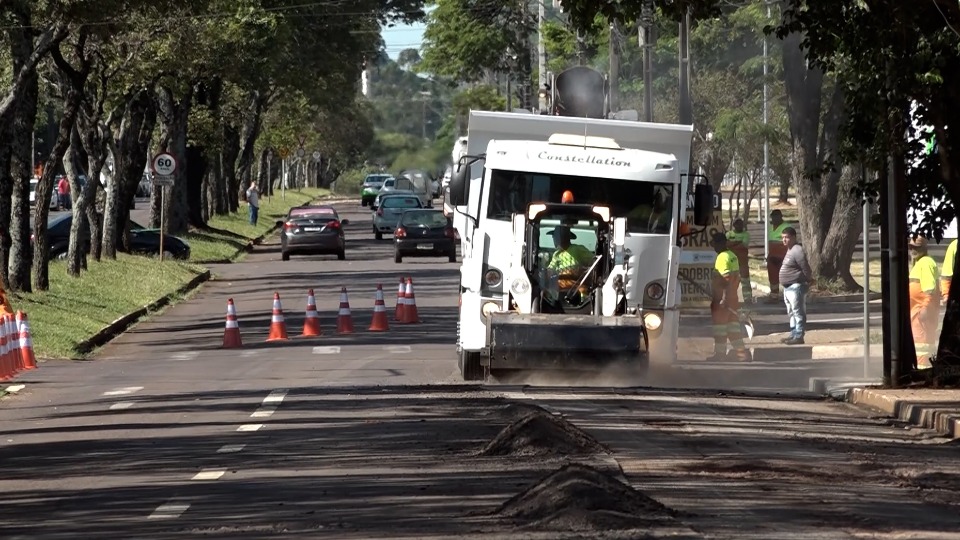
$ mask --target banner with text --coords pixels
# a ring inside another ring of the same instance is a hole
[[[710,243],[713,234],[726,231],[722,219],[722,194],[716,191],[713,196],[713,211],[711,221],[703,230],[682,239],[679,273],[680,306],[703,306],[710,304],[711,276],[716,254]],[[692,187],[687,196],[687,209],[685,220],[693,231],[700,230],[693,223],[694,217],[693,208],[694,202]]]

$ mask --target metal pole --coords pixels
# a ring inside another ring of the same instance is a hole
[[[609,96],[609,110],[615,112],[619,110],[619,77],[620,69],[619,46],[619,29],[616,21],[612,21],[609,26],[610,31],[609,50],[609,81],[610,85]]]
[[[512,102],[512,72],[508,72],[507,77],[506,86],[507,90],[506,103],[506,111],[511,112],[513,107]]]
[[[159,260],[163,263],[164,253],[164,242],[165,220],[165,200],[166,186],[161,186],[161,198],[160,221]]]
[[[765,264],[769,259],[769,244],[770,214],[769,175],[769,144],[766,138],[766,128],[765,131],[763,150],[763,193],[764,200],[763,204],[764,216],[764,258]],[[763,41],[763,122],[765,129],[768,123],[768,40],[765,33]],[[769,3],[767,6],[767,15],[768,21],[771,15]]]
[[[537,49],[538,53],[538,91],[544,89],[546,84],[546,55],[545,44],[543,38],[543,25],[545,17],[545,9],[544,0],[538,0],[538,45]]]
[[[654,12],[654,8],[652,0],[645,0],[641,8],[641,42],[644,52],[643,58],[644,74],[644,118],[646,122],[653,122],[652,97],[652,29]]]
[[[863,313],[864,348],[863,367],[864,378],[869,377],[870,343],[870,311],[869,298],[870,292],[869,288],[870,272],[869,268],[870,258],[870,218],[871,210],[869,201],[865,199],[863,206],[863,245],[862,250],[863,254],[864,274]],[[861,175],[865,178],[865,169],[862,165]]]
[[[679,113],[679,124],[693,124],[690,78],[689,45],[690,13],[688,8],[679,25],[679,45],[678,49],[679,63],[679,90],[680,94]]]
[[[289,170],[289,166],[285,157],[282,162],[281,188],[282,200],[285,200],[285,189],[287,181],[287,177]]]

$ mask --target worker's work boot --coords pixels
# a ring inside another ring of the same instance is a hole
[[[752,361],[752,355],[748,349],[744,348],[733,351],[731,351],[729,355],[731,360],[741,362],[748,362]]]

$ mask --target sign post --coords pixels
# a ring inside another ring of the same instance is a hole
[[[153,184],[161,187],[160,237],[159,256],[162,263],[164,256],[164,237],[166,225],[165,202],[167,187],[172,186],[174,182],[174,174],[177,168],[177,163],[175,157],[169,153],[159,153],[152,159],[152,169],[154,173]]]

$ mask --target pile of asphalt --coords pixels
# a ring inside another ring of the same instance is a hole
[[[543,457],[599,454],[607,451],[596,440],[572,424],[539,408],[528,412],[507,426],[492,440],[479,451],[480,456],[532,456]]]
[[[670,524],[675,517],[675,513],[655,500],[634,489],[616,478],[592,467],[580,464],[568,464],[545,477],[503,504],[493,514],[522,528],[585,531],[604,531],[638,529]]]

